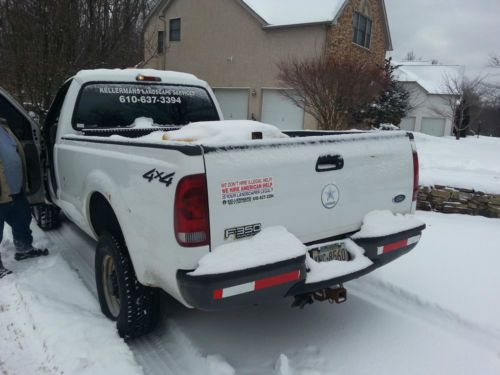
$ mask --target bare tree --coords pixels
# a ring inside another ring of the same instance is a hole
[[[411,51],[407,52],[406,57],[405,55],[404,61],[416,61],[417,59],[416,55],[412,49]]]
[[[453,132],[457,140],[466,135],[467,131],[471,130],[471,126],[479,117],[482,110],[482,99],[485,93],[482,77],[471,78],[451,76],[446,76],[444,86],[446,94],[442,96],[445,104],[445,109],[434,108],[435,112],[451,120],[453,127]]]
[[[72,1],[54,0],[0,0],[0,74],[3,78],[1,84],[22,102],[43,117],[57,88],[69,77],[81,69],[104,68],[123,68],[133,66],[142,59],[143,52],[142,27],[145,14],[151,5],[151,0],[76,0]]]
[[[282,86],[294,89],[283,91],[284,95],[315,118],[318,122],[319,129],[326,130],[340,130],[349,128],[349,117],[358,111],[379,96],[386,83],[382,68],[371,63],[350,58],[323,56],[304,60],[293,59],[278,63],[279,73],[278,78]]]
[[[490,57],[490,61],[489,65],[492,67],[496,68],[500,68],[500,55],[492,54]]]

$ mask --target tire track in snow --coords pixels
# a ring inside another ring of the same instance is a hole
[[[393,284],[381,280],[369,275],[363,278],[349,282],[347,285],[347,290],[357,297],[369,302],[377,306],[409,316],[419,320],[424,320],[447,330],[465,337],[472,337],[481,345],[491,348],[491,345],[500,345],[500,330],[473,322],[463,317],[459,314],[434,303],[424,300],[422,297],[400,288]],[[464,303],[467,303],[464,298]]]
[[[184,375],[190,373],[207,374],[207,359],[201,353],[173,322],[167,318],[165,313],[164,317],[155,331],[148,335],[134,340],[128,343],[137,361],[143,368],[145,373],[149,375]],[[97,300],[97,292],[95,283],[94,266],[95,241],[89,237],[72,223],[65,221],[58,230],[46,232],[47,236],[61,252],[64,258],[77,274]]]

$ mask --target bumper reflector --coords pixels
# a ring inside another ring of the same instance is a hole
[[[407,247],[418,242],[421,236],[419,235],[410,238],[381,246],[377,247],[377,255],[380,255],[388,253],[402,248]]]
[[[294,281],[298,281],[300,278],[300,270],[296,270],[288,273],[275,276],[254,281],[226,288],[221,289],[217,289],[213,291],[213,299],[217,300],[242,294],[256,291],[279,285]]]

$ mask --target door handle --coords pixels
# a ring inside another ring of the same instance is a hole
[[[343,168],[344,166],[344,160],[342,156],[340,155],[323,155],[318,158],[316,165],[316,171],[319,172],[326,172],[330,171],[339,170]]]

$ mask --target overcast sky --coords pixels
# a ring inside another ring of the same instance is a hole
[[[500,55],[500,0],[385,0],[389,19],[394,50],[391,55],[396,59],[402,59],[408,52],[413,50],[416,56],[428,59],[436,59],[443,63],[466,65],[467,74],[477,74],[484,71],[490,54],[494,52]]]

